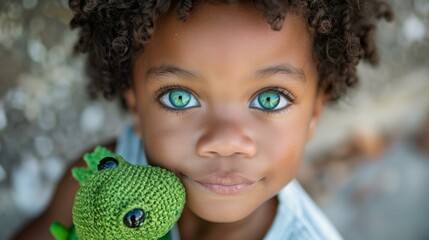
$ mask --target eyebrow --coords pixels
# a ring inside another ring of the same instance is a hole
[[[164,64],[157,67],[154,67],[148,70],[145,75],[146,79],[154,78],[159,77],[171,75],[176,76],[187,79],[196,79],[201,78],[199,74],[192,71],[181,68],[173,65]],[[283,74],[302,81],[306,81],[306,77],[304,71],[300,68],[294,66],[290,64],[282,64],[278,65],[274,65],[256,71],[256,77],[261,78],[272,76],[278,74]]]
[[[263,78],[263,77],[267,77],[278,74],[283,74],[302,81],[306,81],[306,77],[304,71],[300,68],[294,66],[290,64],[283,64],[279,65],[275,65],[271,66],[261,69],[256,72],[256,76]]]
[[[146,79],[154,78],[159,77],[171,75],[176,76],[180,76],[178,77],[189,79],[187,78],[197,79],[195,78],[200,78],[200,75],[192,71],[177,67],[178,66],[170,65],[164,65],[166,64],[157,67],[154,67],[148,70],[145,75]]]

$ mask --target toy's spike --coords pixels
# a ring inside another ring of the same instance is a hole
[[[111,152],[105,148],[100,146],[97,146],[92,153],[88,153],[84,155],[84,159],[87,164],[89,169],[93,170],[94,172],[97,171],[97,168],[99,161],[105,157],[117,157],[117,155]]]
[[[100,160],[106,157],[113,157],[117,159],[122,162],[126,162],[121,157],[111,152],[105,148],[100,146],[97,146],[92,153],[88,153],[84,155],[84,159],[87,165],[88,166],[83,168],[79,167],[76,167],[72,169],[72,176],[80,183],[84,182],[86,179],[94,173],[98,171],[98,164]]]
[[[80,184],[84,182],[88,177],[94,173],[94,171],[92,169],[80,167],[76,167],[71,170],[72,175]]]

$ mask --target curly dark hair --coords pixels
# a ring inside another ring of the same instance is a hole
[[[314,44],[314,58],[317,64],[319,75],[319,86],[331,101],[336,100],[346,93],[348,89],[358,82],[356,67],[361,59],[374,65],[379,61],[375,41],[376,22],[382,18],[389,20],[393,19],[393,13],[390,5],[383,1],[373,0],[250,0],[261,13],[273,30],[280,30],[288,12],[304,15],[308,22],[309,27],[315,31]],[[157,18],[172,7],[177,7],[178,18],[185,22],[193,7],[200,0],[70,0],[69,5],[74,14],[70,24],[72,28],[80,28],[79,39],[75,47],[76,52],[88,53],[87,64],[87,71],[91,80],[89,89],[93,96],[101,93],[108,99],[119,95],[130,86],[133,61],[133,57],[144,50],[144,46],[151,38]],[[237,0],[225,0],[219,2],[237,2]],[[210,2],[214,0],[204,0]]]

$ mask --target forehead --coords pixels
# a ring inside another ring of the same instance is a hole
[[[206,67],[219,74],[226,74],[235,72],[239,69],[257,68],[266,65],[290,64],[306,70],[311,68],[312,58],[312,37],[304,20],[300,16],[289,14],[286,18],[283,28],[279,31],[273,31],[270,25],[263,19],[263,14],[250,3],[230,4],[225,3],[213,4],[201,2],[194,7],[186,21],[179,20],[174,9],[159,18],[155,25],[155,30],[150,41],[145,47],[143,56],[148,67],[165,64],[175,64],[184,65],[191,68],[196,64],[196,68]]]

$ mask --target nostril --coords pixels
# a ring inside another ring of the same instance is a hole
[[[257,148],[255,142],[249,138],[245,139],[218,139],[208,140],[204,139],[204,140],[198,142],[196,147],[196,151],[199,156],[206,157],[219,157],[217,156],[226,157],[238,157],[242,158],[242,157],[246,158],[253,157],[256,153]]]
[[[256,143],[251,136],[252,131],[249,126],[244,125],[244,121],[236,120],[213,119],[203,132],[196,142],[196,152],[199,156],[206,157],[226,157],[237,156],[249,158],[255,154],[256,150]]]
[[[124,216],[124,217],[123,221],[126,226],[130,228],[136,228],[141,227],[145,220],[145,213],[143,209],[134,209],[130,211]]]

